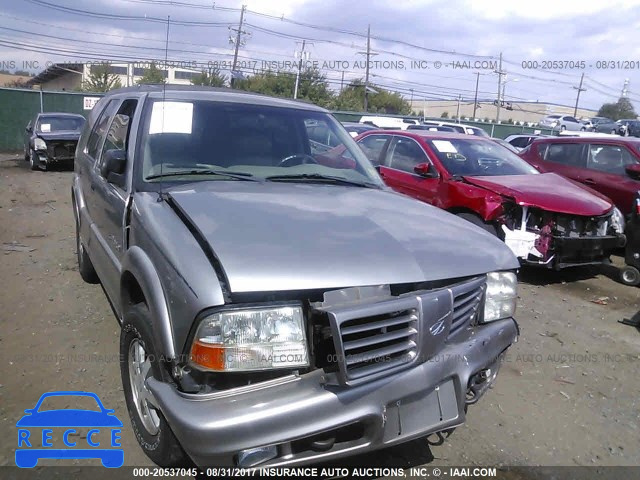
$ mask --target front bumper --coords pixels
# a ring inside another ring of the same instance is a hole
[[[561,269],[574,266],[593,265],[601,264],[606,262],[612,252],[623,247],[626,242],[626,238],[624,234],[617,234],[598,237],[569,237],[553,236],[550,250],[546,260],[542,260],[531,255],[521,261],[524,265],[540,266],[557,269]]]
[[[156,402],[182,446],[199,467],[237,465],[237,454],[242,450],[277,445],[277,456],[258,466],[291,465],[318,462],[381,448],[454,427],[464,422],[466,403],[476,403],[466,398],[470,380],[489,367],[494,376],[501,355],[518,337],[518,328],[514,319],[506,319],[474,327],[446,342],[444,348],[425,362],[394,374],[351,387],[327,384],[324,372],[319,370],[300,376],[292,376],[251,386],[209,394],[184,394],[170,385],[151,378],[146,381]]]

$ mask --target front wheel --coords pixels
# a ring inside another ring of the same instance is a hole
[[[145,454],[156,464],[163,467],[188,467],[193,464],[182,448],[159,409],[155,407],[153,397],[146,384],[148,378],[162,379],[161,364],[152,341],[151,328],[152,323],[150,314],[145,304],[138,304],[131,307],[125,314],[120,337],[120,362],[123,387],[127,408],[135,435]]]
[[[560,128],[560,131],[564,131],[566,130],[566,126],[564,125],[563,124]]]
[[[621,269],[620,278],[621,282],[627,285],[632,286],[636,286],[640,285],[640,270],[632,266],[627,266]]]
[[[40,162],[35,151],[31,148],[29,155],[30,169],[33,171],[38,170],[40,165]]]

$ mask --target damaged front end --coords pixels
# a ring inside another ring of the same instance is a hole
[[[567,267],[592,264],[600,264],[606,262],[613,250],[623,247],[626,241],[624,233],[624,219],[616,208],[604,215],[588,217],[547,211],[533,206],[511,204],[504,207],[504,213],[498,220],[501,225],[500,235],[522,264],[542,266],[558,270]]]

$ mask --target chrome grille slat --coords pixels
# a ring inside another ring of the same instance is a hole
[[[417,334],[417,330],[412,327],[392,332],[372,335],[358,340],[346,341],[343,343],[345,351],[353,350],[361,348],[404,338]]]
[[[380,328],[389,327],[418,320],[415,315],[401,315],[403,316],[392,317],[383,320],[351,326],[343,326],[341,330],[343,337],[351,334],[374,330]]]
[[[350,359],[348,354],[345,359],[347,365],[352,365],[360,363],[365,363],[364,357],[372,360],[388,355],[405,352],[409,353],[413,349],[416,347],[416,343],[412,340],[408,340],[397,344],[382,348],[369,350],[355,355]]]

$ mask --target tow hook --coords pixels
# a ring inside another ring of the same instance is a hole
[[[502,356],[489,366],[477,372],[471,376],[467,388],[465,403],[469,405],[475,404],[486,391],[488,389],[492,386],[497,376],[502,358]]]

